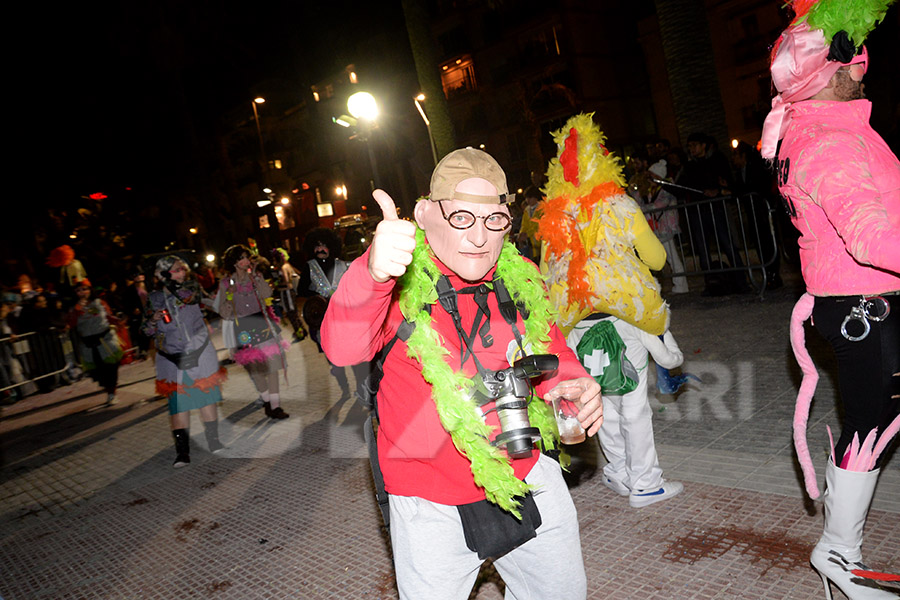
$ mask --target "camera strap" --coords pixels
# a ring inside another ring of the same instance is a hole
[[[518,313],[522,314],[523,319],[527,318],[527,311],[513,301],[501,278],[495,276],[490,285],[484,284],[464,288],[458,292],[453,287],[446,275],[442,275],[435,284],[439,302],[446,312],[450,315],[464,349],[461,353],[461,367],[470,353],[480,374],[487,372],[478,360],[472,348],[476,330],[481,337],[483,346],[488,347],[493,343],[493,338],[490,334],[490,310],[487,303],[487,295],[492,288],[496,296],[501,315],[511,329],[523,356],[526,354],[521,334],[516,325]],[[467,335],[462,325],[457,298],[457,293],[472,293],[478,309],[472,327],[472,331]],[[484,317],[484,323],[480,322]]]
[[[493,284],[494,291],[497,298],[500,311],[504,319],[510,326],[523,357],[526,353],[523,344],[522,336],[516,325],[517,317],[517,312],[522,315],[524,322],[528,317],[528,313],[523,306],[516,304],[512,299],[501,278],[495,277]]]
[[[441,275],[436,282],[436,290],[438,294],[438,301],[451,318],[461,343],[461,349],[460,368],[464,364],[470,353],[479,375],[487,372],[478,360],[471,346],[478,320],[481,315],[481,311],[477,314],[471,338],[465,332],[462,326],[460,313],[458,307],[457,291],[453,287],[446,275]]]

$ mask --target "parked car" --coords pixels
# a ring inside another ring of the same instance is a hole
[[[343,216],[334,221],[334,230],[342,242],[342,250],[340,258],[349,261],[354,259],[365,252],[372,240],[375,228],[381,217],[370,217],[357,213]]]

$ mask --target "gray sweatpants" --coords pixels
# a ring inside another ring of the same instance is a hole
[[[586,598],[586,581],[576,511],[559,466],[554,460],[542,455],[525,480],[536,488],[534,498],[542,519],[536,537],[494,561],[494,566],[506,584],[505,600],[578,600]],[[391,538],[400,600],[464,600],[468,598],[483,561],[466,544],[458,511],[455,506],[442,505],[416,497],[390,495]]]

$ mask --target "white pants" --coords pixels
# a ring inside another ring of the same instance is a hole
[[[662,342],[621,319],[609,318],[626,346],[625,355],[639,373],[638,386],[631,392],[621,396],[603,395],[604,419],[598,437],[602,450],[609,463],[604,468],[605,475],[614,481],[622,484],[633,490],[654,489],[662,484],[662,470],[659,466],[652,426],[652,412],[648,398],[648,369],[650,365],[648,346],[652,345],[664,366],[681,362],[680,350],[676,354],[669,352]],[[581,321],[567,336],[567,345],[574,350],[586,332],[599,321]]]
[[[667,261],[673,272],[684,272],[684,266],[681,260],[679,249],[675,242],[675,238],[671,238],[663,242],[661,242],[666,251]],[[673,276],[673,289],[686,292],[688,289],[688,282],[685,276]]]
[[[542,519],[537,536],[492,562],[506,584],[505,600],[581,600],[586,598],[586,581],[576,511],[559,466],[554,460],[542,455],[524,481],[536,487],[534,498]],[[444,505],[415,497],[390,495],[391,539],[400,600],[465,600],[469,596],[483,561],[467,547],[457,507]]]

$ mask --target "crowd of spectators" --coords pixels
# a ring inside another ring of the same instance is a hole
[[[714,138],[699,131],[689,136],[685,151],[664,139],[653,139],[624,151],[625,161],[626,192],[641,205],[653,230],[666,248],[670,272],[705,271],[703,295],[724,295],[751,291],[744,271],[721,274],[714,271],[745,268],[746,248],[741,248],[723,204],[713,201],[706,205],[701,201],[727,197],[744,197],[754,193],[754,201],[744,203],[752,213],[743,216],[760,230],[758,261],[766,263],[766,289],[773,289],[783,285],[780,274],[781,256],[786,255],[796,263],[796,235],[780,202],[773,174],[754,146],[741,141],[729,153],[720,149]],[[523,255],[540,263],[540,241],[533,236],[541,213],[538,202],[544,199],[542,185],[536,184],[527,188],[511,209],[513,221],[510,237]],[[669,293],[678,294],[690,291],[685,277],[674,277]],[[682,261],[687,256],[697,260],[689,264]],[[768,206],[774,209],[770,226]],[[689,209],[683,205],[700,201]]]
[[[697,132],[689,137],[686,152],[663,139],[653,139],[626,152],[627,192],[641,204],[670,256],[669,269],[675,271],[683,268],[678,254],[695,252],[701,269],[743,266],[741,254],[735,247],[723,212],[679,210],[659,211],[666,205],[680,205],[705,198],[756,193],[775,207],[774,219],[776,238],[765,234],[761,236],[762,253],[775,253],[775,260],[767,270],[767,286],[780,287],[780,257],[795,252],[796,238],[789,238],[792,227],[779,227],[783,219],[772,174],[754,147],[742,142],[728,155],[719,148],[712,137]],[[0,333],[0,402],[11,403],[35,391],[46,391],[79,379],[82,374],[70,345],[64,341],[66,370],[42,378],[44,368],[25,357],[36,334],[68,336],[66,316],[76,300],[72,292],[74,281],[87,275],[86,267],[76,260],[60,268],[58,273],[49,270],[42,279],[25,273],[3,283]],[[109,306],[117,322],[126,362],[145,359],[152,350],[150,341],[141,330],[143,310],[154,282],[137,266],[97,274],[92,292]],[[539,202],[544,199],[540,182],[535,180],[513,207],[513,226],[509,237],[526,257],[540,263],[540,241],[533,235],[541,213]],[[214,296],[220,280],[228,275],[221,266],[201,263],[195,265],[195,274],[205,294]],[[739,272],[727,286],[707,274],[704,292],[707,296],[748,291],[744,274]],[[724,264],[710,264],[710,252],[697,250],[712,244],[723,250]],[[688,292],[686,279],[676,277],[669,293]],[[762,201],[754,204],[757,221],[769,228]],[[700,230],[708,233],[684,248],[680,241],[688,238],[688,227],[695,238]],[[788,246],[777,250],[775,239]],[[21,384],[34,378],[35,384]]]
[[[83,375],[79,359],[74,350],[67,316],[75,304],[74,283],[87,276],[87,269],[79,261],[78,266],[83,271],[70,283],[67,276],[71,268],[61,267],[58,275],[52,267],[42,277],[21,274],[0,286],[0,394],[0,404],[9,405],[33,393],[44,393],[79,380]],[[116,331],[125,354],[122,362],[146,359],[151,349],[150,340],[141,330],[144,306],[153,285],[140,267],[119,269],[119,277],[109,273],[97,273],[93,287],[93,294],[108,305],[117,324]],[[214,294],[222,274],[222,270],[203,264],[196,273],[205,292]],[[96,265],[88,265],[93,272]]]
[[[751,231],[749,245],[757,248],[759,262],[766,264],[766,289],[781,287],[780,259],[782,252],[790,254],[792,246],[796,246],[796,238],[790,239],[790,228],[776,190],[774,174],[765,163],[756,148],[745,142],[740,142],[729,152],[721,151],[714,137],[696,131],[687,138],[687,152],[671,146],[667,140],[654,140],[632,152],[626,167],[629,194],[643,206],[651,225],[673,259],[679,259],[678,254],[685,253],[696,258],[696,266],[705,273],[703,295],[718,296],[751,291],[744,268],[748,259],[727,206],[745,206],[748,213],[740,217],[748,227],[755,227],[759,234],[758,243]],[[672,293],[688,292],[686,283],[675,280]],[[739,205],[715,201],[724,197],[741,198],[744,202]],[[658,210],[674,204],[691,206],[677,210]],[[674,244],[665,237],[679,234]],[[768,207],[774,208],[770,224]],[[680,247],[679,240],[685,240],[686,248]],[[789,247],[780,249],[776,240]],[[670,261],[670,268],[678,270]]]
[[[44,393],[79,380],[85,375],[77,351],[77,339],[72,332],[67,318],[77,301],[75,291],[78,281],[86,280],[90,273],[92,295],[109,307],[112,324],[123,353],[122,363],[148,359],[154,350],[152,341],[141,329],[149,294],[156,288],[156,282],[152,274],[147,275],[141,265],[111,268],[104,272],[98,272],[98,265],[91,264],[83,265],[77,261],[77,274],[71,279],[72,263],[59,267],[48,267],[41,278],[26,274],[6,278],[0,289],[0,404],[9,405],[33,393]],[[221,280],[229,276],[222,265],[191,261],[191,267],[205,297],[215,298]],[[255,263],[265,279],[276,285],[280,272],[263,257],[257,255]],[[218,323],[217,315],[204,306],[205,315],[212,323]],[[306,331],[298,324],[303,336],[294,335],[295,340],[303,339]],[[277,299],[275,309],[279,313],[285,312]]]

